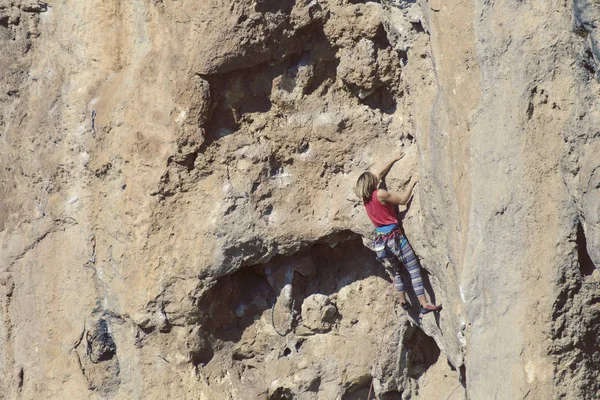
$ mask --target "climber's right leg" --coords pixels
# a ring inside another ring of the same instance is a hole
[[[421,275],[419,262],[412,248],[404,236],[402,236],[399,241],[399,245],[397,251],[398,256],[410,274],[413,288],[421,305],[421,314],[425,314],[434,311],[439,311],[442,307],[430,304],[429,304],[425,296],[423,281]]]
[[[399,295],[401,305],[403,309],[408,310],[410,306],[406,299],[404,284],[400,275],[400,264],[396,257],[388,257],[380,259],[387,273],[392,280]]]
[[[395,250],[394,235],[386,236],[379,236],[373,243],[377,258],[383,265],[387,273],[392,280],[399,294],[401,304],[402,308],[406,310],[410,309],[410,304],[407,302],[405,292],[404,285],[400,275],[400,264]]]

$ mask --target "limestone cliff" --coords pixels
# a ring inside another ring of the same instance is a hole
[[[370,394],[381,399],[594,399],[600,391],[600,118],[600,4],[595,0],[534,1],[294,0],[130,0],[76,1],[0,0],[0,397],[8,399],[365,399]],[[407,154],[389,173],[389,189],[401,192],[412,176],[420,176],[413,199],[402,212],[404,229],[423,266],[429,296],[445,308],[436,316],[402,311],[390,282],[369,247],[373,229],[352,189],[358,175],[368,168],[379,168],[402,150]]]

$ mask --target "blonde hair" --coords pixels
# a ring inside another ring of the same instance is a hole
[[[368,171],[361,174],[358,179],[355,188],[355,194],[364,201],[367,202],[371,200],[372,194],[377,188],[378,182],[379,180],[376,175]]]

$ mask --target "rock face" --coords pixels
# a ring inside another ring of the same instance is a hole
[[[315,294],[305,298],[302,304],[302,317],[303,325],[315,332],[325,332],[330,330],[334,318],[336,314],[337,310],[334,304],[332,304],[328,297],[322,294]]]
[[[520,1],[453,3],[440,1],[266,0],[48,2],[0,0],[0,317],[0,392],[4,398],[225,399],[434,399],[592,399],[600,390],[600,86],[600,4],[590,0],[545,3]],[[401,192],[413,175],[421,177],[413,198],[401,213],[404,230],[421,261],[428,296],[445,307],[438,315],[402,311],[391,283],[369,248],[373,228],[352,188],[360,172],[381,167],[402,150],[407,154],[391,171],[387,186]]]

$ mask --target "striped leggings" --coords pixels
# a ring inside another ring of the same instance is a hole
[[[420,266],[417,257],[403,234],[397,230],[385,235],[378,235],[374,242],[374,246],[377,254],[377,259],[382,262],[387,272],[393,280],[396,287],[399,292],[405,292],[404,285],[400,276],[400,260],[410,274],[413,288],[417,296],[424,295],[424,290],[422,278],[420,272]]]

